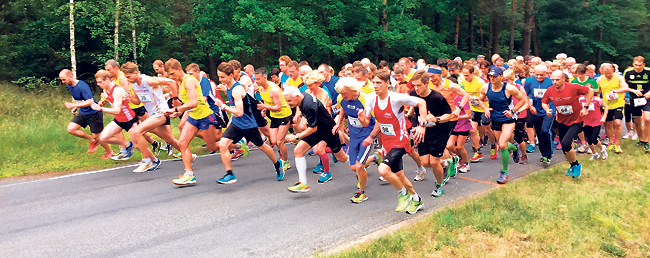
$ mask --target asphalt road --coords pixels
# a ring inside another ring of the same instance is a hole
[[[332,164],[333,181],[323,184],[317,183],[318,175],[308,172],[311,188],[309,193],[292,193],[286,189],[299,179],[294,166],[289,169],[283,182],[276,181],[272,164],[264,154],[255,149],[249,157],[232,162],[239,181],[232,185],[220,185],[214,182],[225,173],[219,156],[204,156],[197,159],[194,166],[198,184],[190,187],[177,187],[170,182],[182,172],[182,163],[178,161],[165,161],[157,171],[138,174],[132,172],[133,166],[30,181],[9,182],[0,185],[0,244],[2,257],[264,257],[303,257],[341,245],[373,232],[416,216],[424,216],[426,212],[497,186],[493,185],[500,169],[500,159],[491,160],[486,156],[483,162],[472,164],[470,172],[453,179],[444,187],[446,191],[442,198],[432,198],[430,194],[434,186],[434,178],[429,169],[424,181],[414,183],[416,191],[424,198],[424,208],[416,215],[395,212],[397,192],[390,184],[377,180],[378,174],[375,166],[369,167],[368,200],[360,204],[353,204],[348,200],[356,192],[356,178],[345,163]],[[526,165],[510,164],[511,180],[541,168],[538,151],[529,155],[530,163]],[[409,178],[414,178],[416,166],[409,156],[404,156],[404,167]],[[307,157],[309,172],[318,163],[317,157]],[[564,160],[561,151],[555,151],[553,164]]]

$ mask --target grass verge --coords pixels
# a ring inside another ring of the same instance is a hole
[[[589,161],[589,157],[582,156],[579,160],[583,165],[583,175],[575,180],[564,175],[569,166],[566,162],[542,171],[531,174],[522,180],[494,190],[484,196],[470,200],[460,206],[437,211],[425,219],[391,234],[379,238],[368,243],[364,243],[328,257],[623,257],[650,257],[650,170],[649,155],[629,141],[623,143],[624,155],[611,154],[608,160]]]
[[[136,162],[142,158],[138,151],[127,161],[118,162],[111,160],[103,160],[99,158],[104,155],[104,150],[100,146],[94,154],[85,153],[88,147],[88,141],[69,134],[66,128],[73,116],[63,103],[72,99],[66,87],[48,88],[41,90],[26,90],[17,86],[0,82],[0,158],[0,178],[59,171],[76,171],[106,168]],[[205,142],[198,138],[193,140],[190,146],[194,152],[201,155],[208,152],[199,146]],[[176,138],[179,136],[178,119],[172,119],[172,130]],[[113,115],[104,115],[105,126],[113,119]],[[119,147],[111,146],[115,152],[119,151]],[[165,159],[170,158],[161,153],[160,158]],[[86,133],[90,134],[89,128],[85,128]],[[129,138],[128,133],[124,133],[127,138]],[[155,139],[161,140],[153,135]]]

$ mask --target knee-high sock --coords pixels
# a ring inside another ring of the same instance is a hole
[[[330,173],[330,169],[329,158],[327,154],[328,153],[324,153],[324,154],[319,155],[322,163],[324,172],[329,174]]]
[[[502,171],[506,173],[508,172],[508,168],[510,155],[509,151],[514,151],[517,149],[515,145],[511,143],[508,143],[508,147],[504,150],[500,150],[501,154],[502,165],[503,167]]]
[[[302,184],[308,184],[306,174],[307,165],[305,157],[296,157],[295,160],[296,169],[297,169],[299,176],[299,182]]]

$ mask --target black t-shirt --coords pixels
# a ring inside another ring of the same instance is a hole
[[[300,109],[304,118],[306,119],[308,127],[318,127],[318,130],[330,130],[336,125],[332,117],[322,103],[316,97],[311,94],[303,92],[304,99],[300,105]]]
[[[427,109],[432,115],[438,117],[447,114],[451,114],[451,109],[447,101],[441,94],[434,90],[431,90],[429,95],[425,97],[422,97],[417,94],[415,90],[410,90],[410,96],[414,96],[425,100]],[[426,127],[425,138],[440,137],[439,134],[443,132],[448,129],[447,123],[440,123],[435,126],[431,127]],[[419,112],[419,108],[414,106],[414,112],[411,119],[413,126],[419,125],[418,120]]]
[[[644,94],[650,91],[650,68],[644,67],[643,71],[638,73],[632,68],[625,70],[624,75],[625,81],[627,82],[630,89],[641,90]],[[630,93],[631,98],[637,98],[636,94]]]

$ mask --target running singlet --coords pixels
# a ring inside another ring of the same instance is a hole
[[[480,96],[480,91],[482,87],[486,82],[482,79],[477,77],[476,76],[472,82],[468,82],[464,80],[461,80],[461,85],[464,89],[470,96],[471,97],[469,101],[471,107],[471,111],[483,113],[486,112],[480,107],[478,99]],[[489,108],[489,105],[487,101],[486,104]]]
[[[343,110],[346,114],[348,119],[348,128],[350,132],[350,137],[361,138],[366,138],[372,131],[374,127],[375,123],[375,118],[372,116],[370,116],[370,122],[368,126],[364,127],[361,124],[358,118],[358,113],[363,110],[367,95],[360,91],[357,99],[350,101],[343,99],[341,95],[338,96],[337,103]]]
[[[492,106],[493,111],[490,112],[490,119],[497,122],[501,122],[506,121],[517,118],[515,113],[511,118],[505,116],[504,112],[508,110],[512,110],[513,106],[512,105],[512,99],[507,97],[506,92],[506,88],[507,84],[504,83],[500,91],[496,92],[492,90],[492,85],[491,81],[488,85],[488,90],[486,95]]]
[[[165,99],[164,94],[161,87],[154,89],[147,83],[147,79],[151,77],[143,74],[141,77],[141,85],[134,83],[131,84],[132,89],[139,98],[144,105],[148,113],[153,116],[160,115],[169,108],[169,107]]]
[[[588,113],[584,118],[584,125],[593,127],[600,126],[603,124],[600,122],[602,118],[601,108],[603,103],[603,101],[600,97],[594,96],[591,102],[588,107]],[[579,99],[581,106],[584,106],[586,103],[586,99],[583,95]]]
[[[285,118],[291,115],[292,113],[283,96],[280,89],[276,84],[271,82],[267,82],[269,86],[265,93],[261,86],[259,92],[264,103],[270,106],[275,106],[275,104],[270,96],[271,89],[279,89],[280,91],[281,107],[281,111],[270,111],[270,117],[279,119],[281,118]]]
[[[369,80],[368,80],[365,85],[361,88],[360,92],[362,92],[366,94],[369,94],[375,91],[374,88],[373,83]]]
[[[617,90],[621,88],[620,84],[619,75],[614,74],[611,80],[607,80],[606,76],[600,76],[600,85],[605,103],[609,106],[609,110],[620,108],[625,106],[625,93],[614,93],[611,91]]]
[[[127,93],[121,102],[123,103],[114,103],[115,100],[113,96],[114,90],[114,89],[119,86],[115,85],[108,91],[107,92],[107,100],[112,103],[114,107],[119,105],[120,107],[120,112],[121,113],[114,115],[115,120],[119,122],[126,122],[130,121],[136,117],[135,112],[130,108],[128,104],[130,103],[128,99],[126,97]]]
[[[193,110],[189,112],[190,117],[196,120],[202,119],[214,113],[213,112],[205,101],[202,94],[198,80],[194,76],[186,74],[183,79],[179,87],[179,97],[182,102],[186,103],[190,101],[187,90],[184,85],[187,80],[192,80],[196,82],[195,90],[197,95],[197,106]]]
[[[290,77],[287,79],[286,84],[288,86],[299,87],[303,82],[300,76],[295,80]]]
[[[625,71],[623,76],[631,89],[635,89],[641,91],[642,95],[650,91],[650,68],[644,67],[642,71],[637,73],[634,68],[630,68]],[[642,106],[646,106],[647,100],[642,96],[638,96],[633,93],[628,93],[631,97],[631,104],[636,107]]]
[[[581,82],[579,78],[575,78],[569,82],[583,86],[586,86],[587,84],[591,85],[591,88],[595,90],[598,89],[598,83],[594,79],[587,77],[586,76],[586,80]]]
[[[121,71],[120,70],[118,77],[119,78],[115,78],[114,83],[118,86],[122,86],[120,82],[119,77],[124,77],[124,73]],[[138,105],[132,104],[134,103],[129,102],[129,106],[131,109],[135,109],[144,106],[144,104],[142,103]],[[135,94],[132,89],[130,83],[129,86],[129,94]]]
[[[365,109],[366,115],[370,116],[370,113],[374,111],[376,122],[380,128],[383,149],[387,152],[394,148],[403,148],[410,153],[410,141],[409,134],[406,128],[406,122],[404,116],[404,105],[417,106],[418,102],[418,98],[391,92],[389,92],[385,100],[380,100],[376,93],[368,94],[365,107],[372,107],[372,109]],[[380,106],[385,105],[383,109]],[[395,107],[399,108],[396,111]]]
[[[240,117],[232,116],[231,120],[232,124],[241,129],[248,129],[255,128],[258,126],[256,121],[253,117],[250,102],[246,94],[242,99],[243,105],[243,115]],[[227,92],[227,96],[230,106],[235,107],[235,103],[234,99],[232,95],[233,90],[237,87],[244,87],[236,80],[235,83]]]

